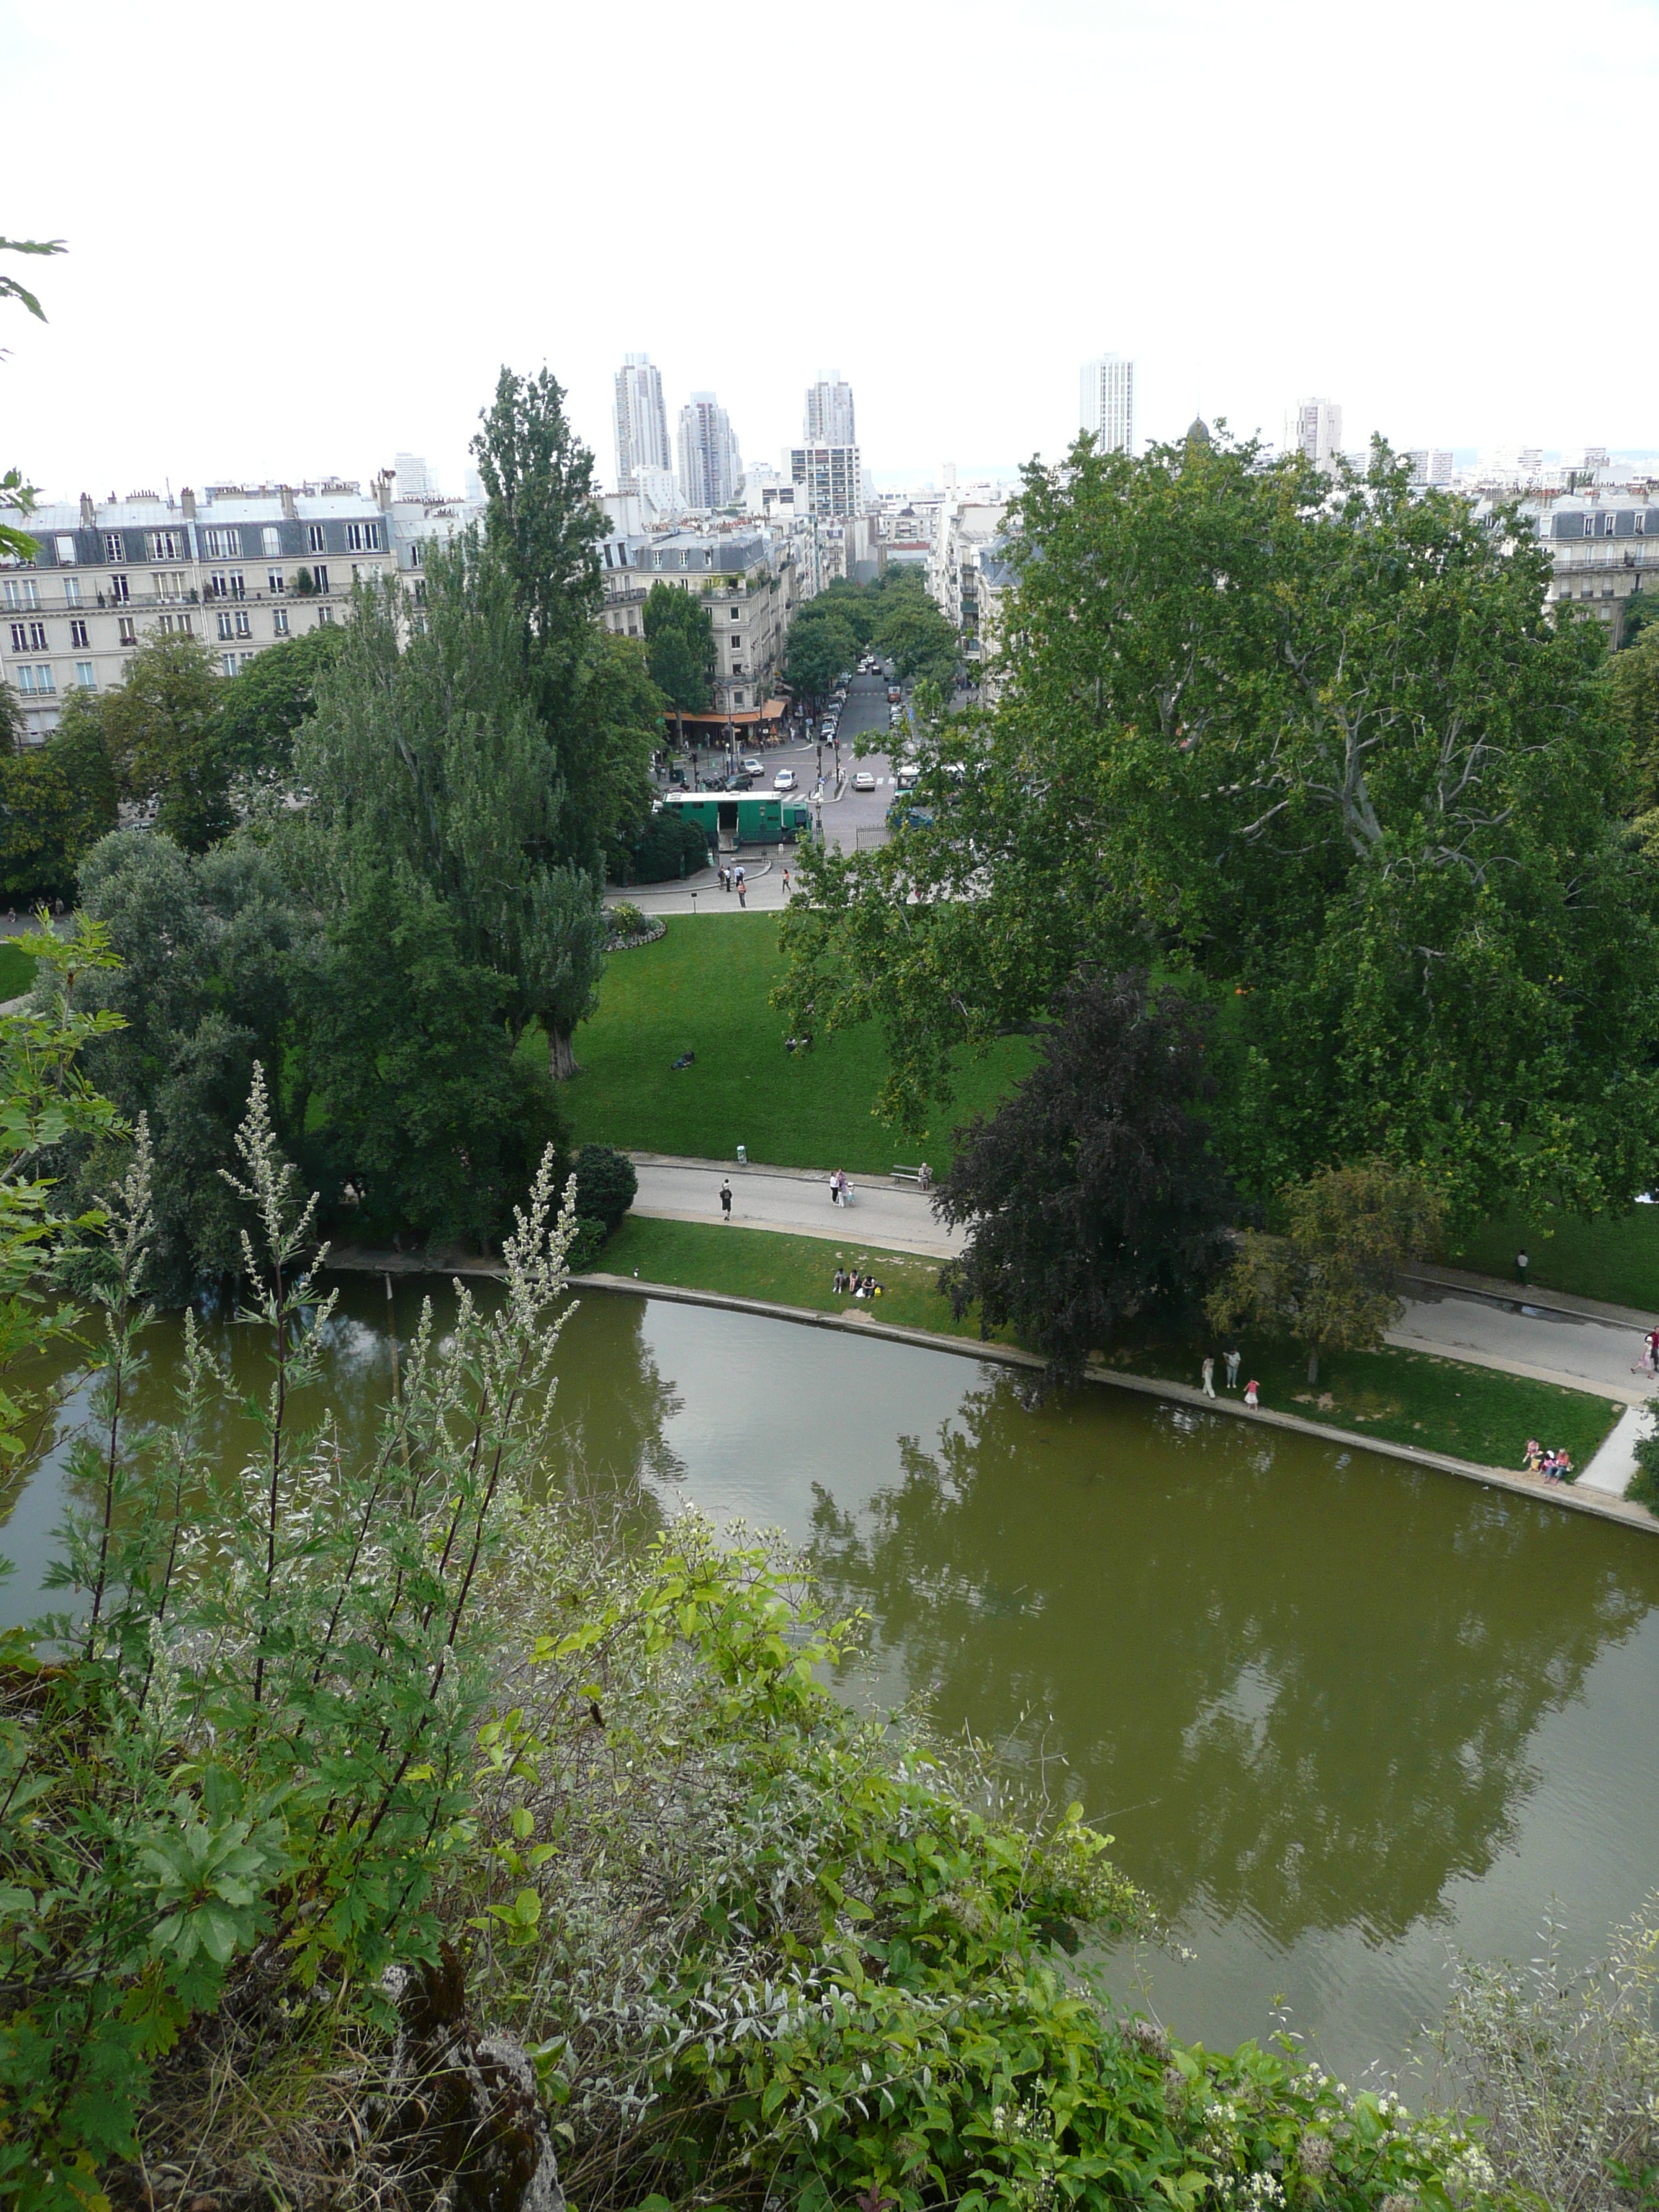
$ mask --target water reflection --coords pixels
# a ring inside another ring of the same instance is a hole
[[[879,1704],[927,1691],[936,1716],[1030,1758],[1039,1738],[1066,1762],[1066,1786],[1117,1839],[1115,1855],[1199,1948],[1197,1964],[1158,1966],[1159,1998],[1188,2033],[1224,2042],[1265,2030],[1271,1992],[1291,1991],[1297,2021],[1343,2069],[1401,2051],[1414,2024],[1440,2008],[1444,1941],[1528,1956],[1540,1916],[1559,1895],[1586,1953],[1650,1887],[1659,1817],[1659,1542],[1370,1456],[1097,1390],[1027,1411],[1006,1381],[972,1361],[700,1309],[591,1293],[570,1317],[561,1350],[555,1445],[540,1478],[549,1489],[576,1490],[644,1532],[691,1499],[714,1518],[779,1524],[809,1548],[833,1603],[870,1610],[872,1646],[844,1686]],[[333,1405],[347,1453],[368,1449],[392,1382],[384,1283],[346,1278],[326,1340],[326,1382],[302,1419]],[[0,1501],[17,1578],[0,1596],[0,1619],[30,1617],[61,1505],[68,1438],[87,1398],[72,1386],[50,1442]],[[170,1417],[179,1368],[177,1326],[161,1326],[135,1403],[141,1420]],[[259,1335],[221,1313],[204,1324],[243,1394],[264,1387]],[[214,1457],[228,1476],[257,1445],[246,1413],[228,1403],[214,1411]],[[441,1330],[453,1314],[449,1286],[398,1281],[390,1314],[406,1347],[428,1287]]]
[[[1163,1408],[1111,1407],[1096,1395],[1032,1413],[1001,1383],[970,1393],[931,1449],[904,1441],[902,1477],[851,1516],[823,1492],[814,1516],[813,1557],[844,1602],[866,1605],[890,1663],[931,1690],[939,1720],[1018,1737],[1040,1721],[1068,1763],[1072,1787],[1118,1838],[1118,1856],[1170,1911],[1248,1916],[1277,1944],[1356,1921],[1372,1942],[1389,1941],[1437,1910],[1453,1879],[1483,1875],[1516,1836],[1519,1810],[1539,1777],[1528,1748],[1541,1717],[1581,1695],[1589,1668],[1636,1627],[1659,1598],[1659,1547],[1498,1493]]]

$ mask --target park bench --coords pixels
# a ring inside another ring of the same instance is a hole
[[[892,1180],[912,1184],[921,1187],[921,1168],[896,1163],[891,1170]]]

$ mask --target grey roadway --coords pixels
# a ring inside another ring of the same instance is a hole
[[[1464,1280],[1413,1280],[1399,1326],[1388,1334],[1395,1346],[1591,1392],[1631,1409],[1583,1479],[1620,1495],[1633,1466],[1629,1449],[1642,1425],[1638,1410],[1656,1393],[1656,1382],[1638,1368],[1647,1316],[1540,1293],[1525,1303],[1501,1285]],[[729,1176],[734,1193],[734,1224],[843,1242],[851,1235],[874,1245],[944,1258],[960,1248],[961,1234],[944,1229],[933,1218],[928,1200],[914,1188],[879,1177],[854,1177],[855,1207],[843,1214],[829,1203],[828,1170],[812,1172],[635,1154],[640,1185],[634,1209],[643,1215],[688,1220],[718,1220],[720,1183]]]
[[[762,752],[768,787],[782,767],[793,770],[800,793],[811,793],[823,773],[824,782],[823,822],[826,842],[839,851],[854,850],[858,829],[881,826],[895,796],[894,763],[884,750],[860,760],[854,757],[854,747],[860,736],[886,736],[889,713],[884,678],[855,677],[838,726],[841,782],[836,782],[836,748],[799,741]],[[669,884],[632,887],[623,895],[650,915],[722,913],[738,909],[735,894],[721,891],[714,870]],[[790,848],[744,850],[735,856],[745,865],[749,909],[777,910],[788,902],[783,876],[790,860]],[[875,788],[867,793],[854,791],[851,779],[862,768],[875,777]]]

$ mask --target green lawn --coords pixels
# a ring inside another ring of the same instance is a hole
[[[36,963],[33,956],[23,953],[11,939],[0,939],[0,1001],[8,1000],[29,990],[33,983]]]
[[[939,1263],[935,1260],[878,1249],[852,1237],[837,1242],[765,1231],[629,1217],[602,1251],[599,1268],[628,1276],[637,1267],[641,1279],[824,1311],[855,1310],[886,1324],[976,1336],[976,1322],[953,1323],[949,1304],[935,1288]],[[873,1275],[883,1286],[883,1297],[871,1303],[834,1294],[830,1281],[838,1263]]]
[[[1530,1214],[1510,1214],[1483,1225],[1447,1256],[1449,1263],[1513,1282],[1516,1253],[1527,1252],[1530,1284],[1659,1313],[1659,1206],[1640,1206],[1624,1217],[1605,1214],[1588,1219],[1547,1206]]]
[[[574,1044],[580,1072],[561,1092],[577,1141],[729,1161],[741,1142],[755,1163],[885,1174],[896,1162],[925,1158],[939,1172],[951,1158],[950,1132],[971,1113],[992,1106],[1030,1063],[1031,1048],[1022,1040],[998,1044],[984,1060],[966,1059],[951,1105],[941,1110],[921,1140],[901,1137],[874,1118],[872,1109],[886,1073],[885,1050],[873,1024],[817,1042],[808,1054],[785,1051],[786,1023],[766,1002],[782,970],[775,915],[739,915],[669,918],[664,938],[608,960],[597,1016],[578,1030]],[[689,1048],[696,1054],[692,1067],[675,1073],[672,1063]]]
[[[1317,1391],[1305,1384],[1305,1358],[1291,1349],[1243,1341],[1241,1382],[1255,1376],[1267,1407],[1370,1437],[1420,1446],[1483,1464],[1519,1468],[1528,1438],[1569,1449],[1582,1470],[1622,1410],[1598,1396],[1395,1349],[1326,1359]],[[923,1257],[877,1250],[850,1237],[841,1243],[768,1231],[629,1217],[600,1256],[601,1269],[655,1282],[827,1311],[853,1309],[880,1322],[975,1337],[978,1328],[971,1317],[957,1324],[935,1285],[939,1263]],[[1127,1371],[1198,1385],[1202,1356],[1225,1348],[1195,1334],[1140,1326],[1127,1330],[1110,1358]],[[834,1295],[830,1284],[838,1260],[877,1276],[884,1294],[870,1306]]]

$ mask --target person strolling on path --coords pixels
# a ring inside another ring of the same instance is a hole
[[[1214,1382],[1215,1363],[1213,1357],[1206,1355],[1201,1365],[1201,1385],[1204,1395],[1210,1399],[1215,1398]]]
[[[732,1216],[732,1200],[733,1195],[728,1178],[723,1182],[720,1194],[720,1200],[724,1224],[728,1225]]]
[[[1238,1349],[1231,1349],[1225,1353],[1225,1388],[1231,1391],[1237,1387],[1242,1356]]]

